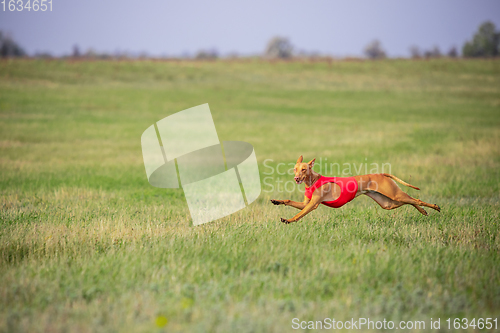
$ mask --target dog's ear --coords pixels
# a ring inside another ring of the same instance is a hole
[[[314,165],[315,161],[315,158],[309,162],[308,163],[309,167],[312,169]]]
[[[302,163],[303,159],[303,158],[302,154],[298,159],[296,163]]]

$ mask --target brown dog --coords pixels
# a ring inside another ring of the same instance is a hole
[[[352,200],[359,195],[364,194],[376,201],[381,207],[388,210],[397,208],[407,204],[414,206],[423,216],[428,214],[421,206],[430,207],[440,212],[440,207],[434,204],[430,204],[411,197],[401,190],[397,185],[395,181],[418,190],[420,189],[409,184],[392,175],[384,173],[380,174],[371,174],[344,178],[336,177],[325,177],[313,171],[315,159],[307,163],[302,163],[304,157],[300,156],[294,168],[295,177],[294,178],[298,185],[305,181],[306,191],[303,202],[296,202],[289,200],[270,200],[274,204],[291,206],[301,210],[297,215],[290,219],[281,218],[281,222],[288,223],[295,222],[316,208],[322,203],[331,207],[337,208]]]

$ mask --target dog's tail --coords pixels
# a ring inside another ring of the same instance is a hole
[[[398,178],[393,175],[385,173],[383,173],[381,174],[392,179],[406,186],[413,188],[417,190],[421,190],[419,188],[414,186],[410,184],[405,182]]]

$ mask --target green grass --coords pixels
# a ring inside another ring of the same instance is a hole
[[[274,332],[291,332],[293,318],[308,320],[365,318],[396,321],[441,319],[442,329],[446,319],[500,317],[500,187],[500,60],[454,60],[440,59],[427,61],[396,60],[353,62],[267,62],[255,60],[203,62],[2,60],[0,68],[0,331],[65,331]],[[250,207],[218,221],[193,228],[182,191],[153,188],[146,182],[139,137],[152,123],[182,109],[209,102],[220,140],[242,140],[254,145],[265,191]],[[278,218],[293,216],[297,211],[289,207],[275,207],[267,201],[272,198],[301,200],[302,192],[277,193],[276,185],[292,179],[292,175],[262,174],[282,163],[293,163],[301,153],[308,160],[351,165],[390,163],[391,173],[423,189],[408,194],[443,207],[441,215],[433,210],[426,218],[409,206],[385,212],[366,196],[337,210],[321,207],[296,224],[283,225]],[[155,322],[164,317],[169,321],[161,330]]]

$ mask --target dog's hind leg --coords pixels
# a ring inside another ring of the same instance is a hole
[[[414,207],[421,213],[426,216],[429,214],[421,207],[417,205],[411,205]]]
[[[415,205],[427,207],[431,208],[439,212],[440,212],[440,208],[439,206],[435,204],[431,204],[423,201],[422,200],[413,198],[408,195],[407,194],[403,192],[404,194],[410,198],[410,200],[415,202]]]
[[[397,208],[405,204],[401,202],[395,201],[384,195],[378,192],[374,191],[369,191],[363,194],[365,194],[366,195],[373,199],[373,200],[379,204],[381,208],[389,210]]]
[[[419,199],[417,199],[413,198],[404,192],[400,189],[399,188],[399,192],[397,192],[395,197],[398,201],[415,206],[422,214],[427,215],[427,213],[421,208],[417,208],[417,206],[421,206],[428,207],[434,209],[439,212],[440,212],[440,208],[439,206],[434,204],[430,204]]]
[[[393,179],[391,179],[382,175],[372,175],[372,176],[366,187],[367,190],[374,191],[380,193],[394,201],[400,202],[404,204],[416,205],[421,206],[428,207],[440,211],[440,207],[434,204],[430,204],[418,199],[413,198],[400,189]],[[423,214],[426,215],[422,211],[418,210]]]
[[[368,192],[364,194],[368,196],[371,198],[375,201],[384,209],[390,210],[393,209],[398,208],[408,203],[393,200],[390,198],[378,192],[372,191],[368,191]],[[413,204],[412,204],[420,213],[427,216],[428,215],[426,211],[422,208],[417,205]]]

